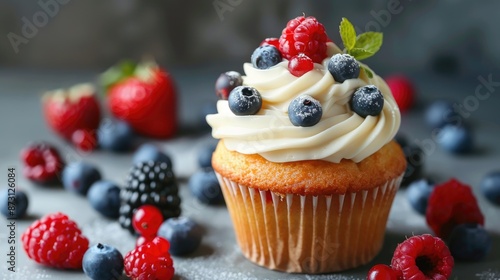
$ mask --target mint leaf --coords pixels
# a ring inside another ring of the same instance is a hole
[[[376,53],[371,52],[361,48],[352,48],[348,53],[356,59],[359,60],[365,59],[375,54]]]
[[[371,55],[370,56],[376,53],[380,48],[382,44],[383,40],[383,34],[379,32],[368,32],[358,35],[356,41],[354,48],[357,48],[362,49],[366,51],[366,53],[371,53]]]
[[[345,18],[342,18],[339,28],[340,33],[344,46],[347,51],[351,50],[355,46],[356,42],[356,32],[351,22]]]
[[[373,74],[371,70],[370,70],[366,67],[362,66],[363,71],[364,71],[368,78],[371,78],[369,79],[373,78]]]

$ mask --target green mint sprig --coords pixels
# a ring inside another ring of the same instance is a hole
[[[352,56],[358,60],[362,60],[368,58],[372,56],[377,52],[378,52],[383,42],[383,34],[380,32],[367,32],[357,35],[354,27],[350,21],[343,17],[339,27],[341,38],[343,42],[344,48],[344,52]],[[373,73],[366,67],[362,67],[368,77],[371,78],[373,77]]]

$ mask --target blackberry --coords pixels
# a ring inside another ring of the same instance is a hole
[[[178,217],[181,212],[180,205],[181,201],[178,195],[178,187],[177,182],[171,167],[168,163],[148,161],[136,164],[131,170],[127,179],[126,187],[121,190],[120,195],[121,203],[119,221],[120,225],[134,234],[135,231],[132,225],[132,217],[137,208],[143,205],[152,205],[156,207],[161,211],[164,220],[174,217]]]

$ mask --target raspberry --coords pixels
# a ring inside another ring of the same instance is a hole
[[[411,109],[414,103],[415,97],[415,90],[413,85],[409,79],[402,75],[396,75],[386,78],[386,82],[389,87],[396,102],[401,112],[405,112]]]
[[[308,57],[302,53],[301,53],[289,59],[288,68],[291,74],[297,77],[299,77],[310,71],[314,68],[314,64],[312,60]]]
[[[267,45],[271,45],[277,48],[278,50],[279,48],[279,39],[277,38],[267,38],[261,42],[260,46]]]
[[[412,236],[396,247],[391,263],[391,265],[398,275],[398,279],[405,280],[425,280],[429,279],[434,280],[444,280],[450,277],[454,264],[454,260],[447,246],[440,238],[427,234],[416,236]]]
[[[25,177],[35,182],[45,184],[57,182],[65,164],[58,151],[55,147],[47,143],[36,143],[24,148],[21,152],[21,159],[24,165],[23,173]]]
[[[82,260],[85,253],[89,246],[89,241],[81,232],[76,223],[68,218],[65,214],[58,212],[44,217],[30,225],[26,231],[22,234],[21,239],[23,247],[29,258],[40,264],[55,268],[68,269],[82,269]]]
[[[435,233],[438,236],[445,239],[449,236],[454,227],[460,224],[468,223],[484,225],[484,217],[479,207],[476,199],[472,192],[470,187],[462,183],[455,179],[451,179],[451,180],[436,186],[429,198],[428,205],[426,212],[426,219],[429,226]]]
[[[289,21],[286,27],[282,32],[282,34],[279,39],[279,49],[283,56],[285,58],[289,60],[296,55],[300,53],[303,53],[317,63],[321,63],[327,56],[327,48],[326,44],[329,39],[326,33],[324,26],[315,19],[317,18],[311,17],[300,16]]]
[[[173,262],[169,253],[168,252],[170,245],[168,241],[160,237],[156,237],[151,241],[144,244],[127,253],[124,259],[125,267],[125,272],[127,276],[133,279],[148,280],[167,280],[172,279],[174,272]]]

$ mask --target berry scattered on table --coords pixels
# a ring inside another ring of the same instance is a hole
[[[109,245],[99,243],[95,245],[90,247],[85,253],[83,257],[82,264],[83,270],[86,276],[93,280],[99,280],[120,279],[123,272],[124,266],[124,259],[121,253],[115,248]]]
[[[120,191],[121,204],[119,222],[123,228],[128,229],[132,234],[135,233],[132,223],[132,219],[134,211],[143,205],[151,205],[157,207],[163,215],[163,220],[173,217],[179,216],[181,212],[180,206],[181,202],[178,192],[178,184],[173,172],[168,164],[163,162],[156,162],[150,161],[148,162],[142,162],[132,167],[128,176],[126,186]]]
[[[29,204],[29,200],[27,195],[24,191],[19,188],[15,188],[15,193],[12,193],[12,188],[4,188],[6,189],[1,189],[0,194],[0,213],[8,219],[19,219],[24,217],[26,213]]]
[[[289,60],[293,57],[300,53],[302,53],[311,58],[316,63],[321,63],[327,56],[327,46],[326,44],[329,40],[324,27],[321,23],[318,22],[316,18],[312,17],[299,16],[289,21],[284,29],[279,39],[279,49],[281,52],[283,57]]]
[[[144,244],[153,240],[156,236],[138,236],[136,240],[135,248],[136,246],[136,248]]]
[[[169,155],[165,153],[157,146],[153,144],[149,143],[145,143],[140,146],[133,155],[132,164],[136,165],[142,162],[146,162],[150,161],[157,162],[162,162],[166,163],[171,170],[173,168],[172,161]]]
[[[314,62],[308,57],[302,53],[301,53],[289,59],[288,68],[291,74],[297,77],[299,77],[312,70],[313,70],[314,66]]]
[[[21,239],[24,251],[27,253],[28,257],[36,262],[49,267],[64,269],[81,269],[83,257],[89,245],[88,239],[83,235],[75,222],[71,220],[63,213],[57,212],[43,217],[30,225],[22,235]]]
[[[97,135],[94,130],[79,129],[72,133],[71,141],[75,147],[76,147],[80,150],[85,152],[89,152],[94,150],[97,148],[98,144]]]
[[[79,84],[67,89],[63,89],[47,92],[42,99],[44,116],[46,121],[51,128],[64,139],[71,141],[73,133],[77,130],[81,129],[88,130],[96,130],[99,125],[101,114],[99,103],[95,94],[96,90],[91,84]]]
[[[58,151],[55,147],[47,143],[36,143],[30,145],[22,150],[20,156],[23,163],[23,172],[24,176],[32,181],[43,184],[54,183],[58,181],[65,164]]]
[[[384,102],[384,98],[381,92],[375,85],[369,85],[358,88],[353,94],[350,102],[351,108],[355,113],[364,118],[368,116],[378,116],[381,112],[383,108]]]
[[[211,168],[212,166],[211,159],[212,161],[212,155],[216,148],[216,144],[214,143],[206,143],[199,149],[197,157],[199,167],[204,168]]]
[[[451,153],[456,154],[462,154],[467,153],[473,150],[473,136],[471,130],[465,126],[447,125],[442,128],[437,135],[437,143],[445,150]]]
[[[257,113],[261,109],[262,105],[262,98],[258,90],[252,87],[246,86],[238,86],[231,91],[228,98],[228,104],[230,109],[234,114],[239,116],[246,115],[253,115]]]
[[[411,182],[408,187],[406,193],[407,198],[410,204],[416,212],[425,216],[428,203],[428,200],[434,188],[434,184],[425,179],[420,180]]]
[[[456,260],[471,261],[478,261],[485,258],[487,254],[491,251],[492,243],[491,238],[487,231],[481,225],[475,224],[460,224],[453,229],[448,240],[448,245],[452,255]]]
[[[444,100],[438,100],[431,103],[427,108],[424,115],[426,122],[429,127],[433,129],[437,128],[441,128],[448,124],[458,124],[462,122],[461,118],[455,110],[452,103],[448,101]]]
[[[260,46],[269,45],[271,45],[277,48],[278,50],[279,48],[279,39],[277,38],[267,38],[265,39],[261,42]]]
[[[308,95],[301,95],[290,102],[288,109],[288,115],[291,122],[294,126],[308,127],[313,126],[318,123],[321,119],[322,115],[322,109],[321,104],[317,100],[312,97]]]
[[[398,279],[408,280],[411,279],[449,279],[454,265],[454,260],[447,246],[440,238],[428,234],[424,234],[411,237],[399,244],[395,250],[391,263],[391,267],[395,270],[398,275]]]
[[[133,279],[162,280],[169,280],[173,278],[175,270],[174,270],[172,258],[168,252],[169,248],[169,242],[161,237],[156,237],[151,241],[144,244],[127,253],[124,258],[125,272],[127,276]]]
[[[124,152],[129,151],[133,147],[134,133],[131,127],[126,122],[118,120],[110,121],[112,120],[103,120],[100,125],[98,131],[98,141],[100,148],[114,152]]]
[[[128,68],[124,73],[116,74],[121,71],[120,66],[108,70],[102,77],[103,83],[105,83],[108,89],[108,103],[110,111],[115,117],[128,123],[136,133],[147,137],[162,138],[168,138],[174,136],[177,128],[177,95],[172,76],[166,71],[157,65],[151,62],[146,62],[133,67],[133,73]]]
[[[102,180],[101,181],[97,181],[92,184],[87,194],[87,197],[92,207],[102,215],[108,218],[112,219],[116,219],[119,217],[120,199],[120,188],[114,183],[110,181]]]
[[[418,145],[412,143],[402,147],[407,162],[407,166],[405,172],[401,185],[403,187],[408,186],[412,182],[421,178],[425,160],[424,154],[422,150]]]
[[[372,267],[369,271],[366,279],[369,280],[396,280],[398,279],[396,274],[394,270],[389,266],[384,264],[377,264]]]
[[[136,209],[133,215],[132,222],[133,227],[138,234],[145,237],[152,237],[156,236],[158,229],[163,222],[163,216],[159,209],[154,206],[150,205],[143,205]]]
[[[170,242],[170,247],[169,251],[171,255],[176,256],[184,255],[189,254],[193,252],[198,248],[201,243],[203,233],[202,229],[196,222],[191,219],[187,217],[180,217],[176,218],[172,218],[168,219],[162,223],[158,230],[157,235],[164,238]]]
[[[203,169],[205,170],[200,170],[194,173],[189,179],[188,186],[193,196],[197,198],[200,202],[211,205],[218,204],[222,204],[224,201],[224,199],[221,188],[214,171],[211,169]]]
[[[251,56],[251,60],[252,64],[255,68],[262,69],[267,69],[274,66],[282,61],[282,57],[280,51],[275,47],[271,45],[261,45],[255,50]]]
[[[500,171],[492,171],[484,176],[481,181],[480,184],[480,189],[484,195],[489,201],[495,205],[500,206]]]
[[[219,99],[226,100],[228,99],[230,93],[235,87],[240,86],[243,84],[243,80],[240,73],[239,73],[235,71],[230,71],[223,73],[219,76],[217,80],[216,79],[215,88],[216,94]]]
[[[83,161],[77,161],[69,164],[65,167],[62,173],[62,180],[64,188],[69,191],[82,195],[86,195],[91,185],[97,181],[101,180],[101,174],[97,167],[87,162]]]
[[[448,238],[451,232],[457,225],[469,223],[484,225],[484,217],[480,209],[476,199],[470,187],[462,183],[455,179],[450,179],[449,181],[436,185],[429,198],[426,214],[427,223],[437,236],[445,239]]]
[[[410,110],[413,106],[415,102],[415,88],[412,82],[406,76],[400,75],[396,75],[392,76],[388,76],[385,80],[390,89],[395,100],[401,112],[406,112]]]
[[[336,82],[343,83],[345,80],[358,78],[360,73],[360,66],[356,59],[352,56],[348,54],[334,54],[330,59],[328,63],[328,69],[331,74]]]

